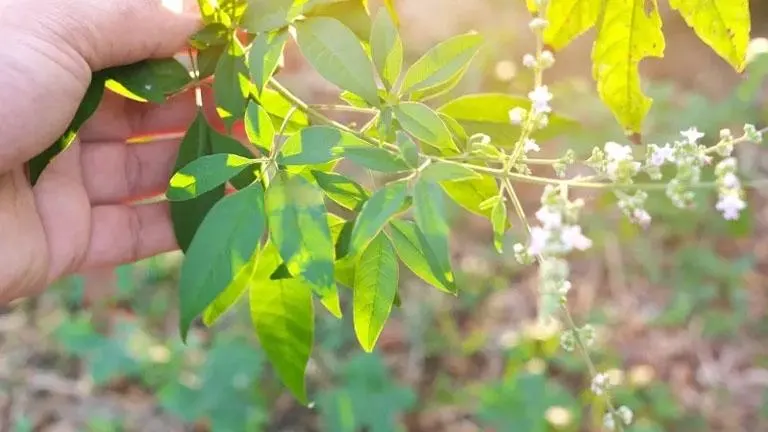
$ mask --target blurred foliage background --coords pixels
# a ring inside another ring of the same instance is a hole
[[[461,296],[450,299],[409,275],[400,290],[404,306],[395,310],[374,354],[363,354],[353,335],[349,312],[342,322],[321,313],[309,375],[314,403],[310,408],[298,406],[277,380],[259,348],[244,306],[210,331],[197,327],[188,346],[181,345],[176,328],[176,287],[180,257],[173,253],[132,265],[73,277],[57,284],[43,296],[18,302],[0,311],[0,432],[53,431],[279,431],[380,432],[399,431],[500,432],[599,431],[602,415],[590,393],[586,365],[576,356],[559,349],[558,329],[535,326],[535,271],[493,251],[490,225],[454,207],[454,258],[460,271]],[[596,247],[573,258],[574,274],[570,305],[578,321],[595,323],[599,336],[592,358],[617,382],[617,401],[636,412],[632,432],[681,431],[768,431],[768,295],[766,291],[768,208],[764,190],[751,191],[749,211],[738,222],[726,223],[713,208],[715,196],[703,194],[696,209],[685,213],[671,208],[663,194],[651,196],[648,209],[656,221],[644,232],[618,217],[608,194],[583,194],[591,209],[584,223]],[[662,143],[692,125],[715,137],[723,126],[738,130],[745,122],[765,126],[768,55],[754,62],[743,77],[736,76],[700,43],[683,24],[670,19],[664,23],[669,45],[666,58],[643,67],[647,89],[655,99],[644,140]],[[523,1],[399,0],[408,55],[413,59],[439,40],[474,27],[487,38],[487,46],[455,94],[492,91],[526,94],[532,78],[519,62],[530,46]],[[582,130],[541,146],[548,157],[573,147],[579,155],[588,155],[592,147],[624,135],[593,93],[588,57],[591,34],[557,57],[557,67],[546,77],[556,98],[554,106],[582,121]],[[311,72],[292,46],[279,79],[309,101],[333,101],[337,91]],[[738,149],[747,178],[766,177],[768,164],[765,151],[749,146]],[[764,35],[764,4],[754,1],[754,37]],[[540,188],[523,186],[520,192],[530,210],[535,210]],[[522,231],[511,230],[507,247],[522,239]]]

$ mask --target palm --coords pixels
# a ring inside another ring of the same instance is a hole
[[[135,103],[107,93],[96,115],[83,128],[79,138],[46,169],[36,185],[32,188],[24,177],[21,166],[8,174],[14,181],[0,181],[0,196],[14,197],[16,211],[3,224],[11,235],[20,237],[0,244],[0,249],[13,246],[16,250],[0,252],[18,261],[6,267],[17,271],[11,280],[19,281],[11,286],[42,288],[61,276],[91,268],[129,262],[174,248],[176,244],[165,204],[130,205],[130,201],[159,193],[165,188],[176,154],[179,139],[141,144],[125,144],[130,137],[161,131],[183,130],[191,121],[195,111],[191,95],[182,95],[163,107]],[[13,293],[1,293],[2,297],[14,297]]]

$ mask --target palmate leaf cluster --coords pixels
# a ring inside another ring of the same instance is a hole
[[[29,164],[33,183],[50,160],[70,145],[82,123],[96,110],[105,88],[139,102],[160,102],[179,92],[212,83],[215,105],[228,130],[241,123],[249,140],[247,146],[213,127],[201,109],[182,142],[167,192],[178,243],[185,255],[181,271],[179,294],[181,336],[185,339],[196,318],[211,327],[238,302],[247,302],[259,341],[280,378],[299,400],[308,401],[305,374],[313,346],[315,314],[343,315],[340,290],[351,290],[354,329],[362,349],[372,351],[393,308],[401,303],[398,288],[401,270],[405,268],[439,290],[456,296],[459,291],[452,263],[446,207],[448,200],[487,219],[495,235],[495,245],[501,253],[503,235],[510,226],[502,185],[493,156],[520,144],[521,128],[509,122],[510,109],[531,107],[527,97],[490,93],[464,95],[436,108],[428,102],[456,88],[484,43],[478,33],[460,34],[438,44],[408,65],[395,9],[389,0],[380,11],[369,10],[367,0],[199,0],[205,27],[193,37],[193,74],[174,59],[144,61],[138,64],[97,72],[78,112],[65,136]],[[631,44],[608,43],[628,36],[619,12],[637,15],[633,25],[655,26],[656,1],[629,0],[581,1],[553,0],[549,2],[545,40],[557,49],[599,22],[603,28],[595,45],[596,72],[596,77],[602,98],[627,128],[635,129],[647,109],[636,78],[638,59],[649,54],[642,44],[659,42],[629,26]],[[371,117],[361,130],[339,124],[290,93],[274,78],[291,39],[307,61],[322,77],[341,88],[342,103]],[[575,122],[552,113],[548,127],[532,135],[541,141],[573,129]],[[367,186],[339,172],[342,159],[382,180]],[[478,147],[478,134],[485,134],[492,144]],[[683,12],[695,10],[684,2],[676,2]],[[694,26],[704,18],[690,14]]]

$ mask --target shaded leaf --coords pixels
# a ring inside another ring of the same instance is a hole
[[[237,39],[232,39],[227,48],[222,54],[218,61],[214,76],[213,89],[218,112],[224,121],[231,124],[235,120],[244,117],[250,91],[250,84],[244,49]]]
[[[246,135],[251,143],[258,147],[268,155],[272,149],[275,135],[275,129],[268,112],[262,106],[252,100],[248,105],[244,124]]]
[[[434,182],[457,181],[472,179],[479,179],[481,176],[474,171],[459,164],[438,161],[430,164],[423,170],[420,176],[425,180]]]
[[[410,170],[408,164],[400,157],[384,149],[367,145],[365,146],[351,146],[342,148],[340,154],[348,160],[362,167],[375,171],[387,173],[392,173]]]
[[[389,225],[390,229],[388,233],[402,262],[416,275],[426,282],[442,291],[453,294],[457,292],[455,284],[445,278],[434,273],[429,262],[436,262],[437,259],[429,248],[425,249],[422,245],[420,239],[423,235],[414,222],[402,220],[392,220]]]
[[[414,218],[420,233],[418,237],[423,250],[428,250],[432,253],[425,254],[432,271],[445,286],[454,286],[455,280],[451,264],[449,244],[449,227],[445,215],[444,193],[438,184],[421,179],[414,185],[413,196]]]
[[[301,4],[295,5],[293,0],[270,0],[268,1],[248,1],[248,6],[240,22],[241,26],[250,33],[254,34],[276,30],[286,26],[301,12]]]
[[[335,18],[351,30],[359,40],[366,40],[371,32],[371,20],[366,6],[367,0],[333,0],[335,1],[317,2],[313,5],[310,3],[304,7],[306,17],[328,17]]]
[[[338,149],[348,146],[366,146],[366,142],[349,133],[330,126],[312,126],[303,129],[298,133],[291,136],[283,145],[281,155],[278,159],[279,163],[285,165],[314,165],[326,163],[340,158]]]
[[[355,271],[353,302],[353,319],[355,332],[359,342],[365,351],[372,352],[392,309],[394,299],[398,289],[399,275],[398,263],[394,248],[386,235],[379,233],[367,246],[358,260]]]
[[[409,135],[402,131],[396,131],[396,141],[401,151],[402,157],[410,167],[415,169],[419,167],[420,163],[419,156],[419,149],[416,143],[411,138]]]
[[[442,182],[441,185],[446,193],[450,196],[452,200],[465,209],[476,214],[491,219],[491,208],[483,208],[482,204],[489,199],[498,197],[499,193],[499,188],[498,184],[494,178],[489,176],[482,176],[480,179],[474,179]]]
[[[265,228],[263,189],[259,183],[255,183],[250,186],[224,198],[216,204],[206,216],[191,244],[182,265],[180,276],[180,328],[182,339],[186,340],[187,334],[192,321],[229,286],[239,273],[244,269],[258,247]]]
[[[189,71],[183,65],[173,58],[166,59],[151,59],[128,65],[105,69],[104,73],[107,78],[106,88],[124,97],[141,102],[163,103],[168,96],[180,90],[192,81]]]

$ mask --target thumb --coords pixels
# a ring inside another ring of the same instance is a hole
[[[173,56],[185,47],[189,37],[202,26],[198,14],[186,13],[177,13],[167,8],[162,0],[64,0],[62,8],[68,19],[61,22],[63,40],[71,44],[93,70],[97,70],[134,63],[148,58],[160,58]]]

